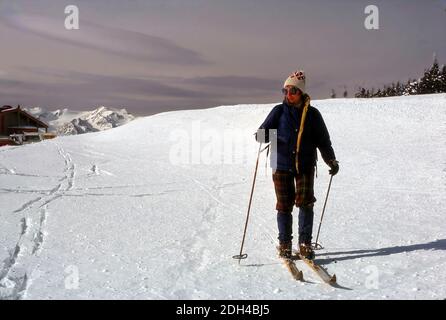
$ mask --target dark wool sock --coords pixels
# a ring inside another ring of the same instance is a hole
[[[293,217],[291,213],[289,213],[278,211],[277,216],[277,220],[279,233],[279,237],[278,238],[281,243],[284,242],[289,242],[293,239],[292,235]]]
[[[307,243],[307,244],[311,243],[312,237],[312,233],[313,225],[314,213],[312,205],[311,207],[300,207],[299,210],[299,243]]]

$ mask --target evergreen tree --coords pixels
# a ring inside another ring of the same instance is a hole
[[[398,96],[402,95],[403,91],[403,89],[401,83],[398,81],[395,88],[395,95]]]
[[[388,88],[388,96],[395,96],[397,95],[397,91],[396,86],[394,82],[393,81],[391,87]]]
[[[430,71],[430,73],[432,84],[431,83],[432,92],[430,93],[438,93],[442,92],[441,88],[442,84],[442,79],[439,65],[437,59],[435,59]]]
[[[429,71],[427,68],[424,72],[424,76],[419,79],[419,87],[418,94],[424,94],[429,93],[429,88],[430,76]]]
[[[437,59],[435,56],[432,66],[424,71],[424,75],[417,80],[409,78],[406,84],[403,84],[398,81],[396,84],[387,85],[375,92],[375,87],[370,90],[360,86],[355,94],[355,97],[367,98],[374,97],[382,97],[406,95],[426,94],[435,93],[446,93],[446,65],[439,66]],[[334,90],[332,90],[332,96],[335,95]]]
[[[418,94],[427,94],[436,93],[440,92],[441,81],[440,80],[440,72],[438,63],[437,59],[434,59],[434,61],[430,69],[426,69],[423,76],[419,81],[419,87]]]
[[[366,96],[366,91],[364,87],[359,87],[357,92],[355,94],[355,98],[365,98]]]
[[[415,95],[420,94],[421,90],[420,87],[420,83],[421,83],[420,79],[416,80],[415,79],[411,81],[409,81],[408,90],[408,95]]]
[[[403,95],[410,95],[410,89],[411,83],[412,81],[410,79],[410,77],[406,85],[404,86]]]
[[[440,88],[440,92],[446,93],[446,65],[443,65],[442,70],[440,76],[440,84],[441,82]]]

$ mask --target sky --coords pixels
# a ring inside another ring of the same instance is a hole
[[[440,64],[446,63],[446,0],[396,0],[378,1],[346,0],[333,1],[249,0],[131,0],[127,1],[109,0],[38,0],[0,0],[0,41],[1,45],[0,80],[0,105],[36,106],[51,110],[67,107],[74,110],[90,110],[101,105],[125,109],[136,115],[147,115],[172,110],[205,108],[223,105],[273,103],[282,101],[281,88],[286,77],[295,70],[304,68],[307,78],[307,91],[314,100],[328,98],[333,88],[339,97],[346,88],[351,98],[358,86],[374,87],[418,77],[431,65],[435,54]],[[79,7],[79,30],[65,30],[65,8],[68,4]],[[371,3],[379,8],[379,30],[367,30],[363,24],[368,15],[363,10]]]

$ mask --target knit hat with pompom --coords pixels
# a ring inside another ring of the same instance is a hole
[[[305,73],[303,70],[299,70],[294,72],[285,80],[283,87],[289,86],[293,86],[299,88],[303,93],[307,92],[305,90],[305,84],[306,78]]]

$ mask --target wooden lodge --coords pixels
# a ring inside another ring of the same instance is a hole
[[[0,107],[0,146],[5,145],[15,145],[43,140],[44,139],[56,137],[55,135],[48,132],[48,125],[22,109],[21,110],[20,105],[16,108],[9,106]]]

